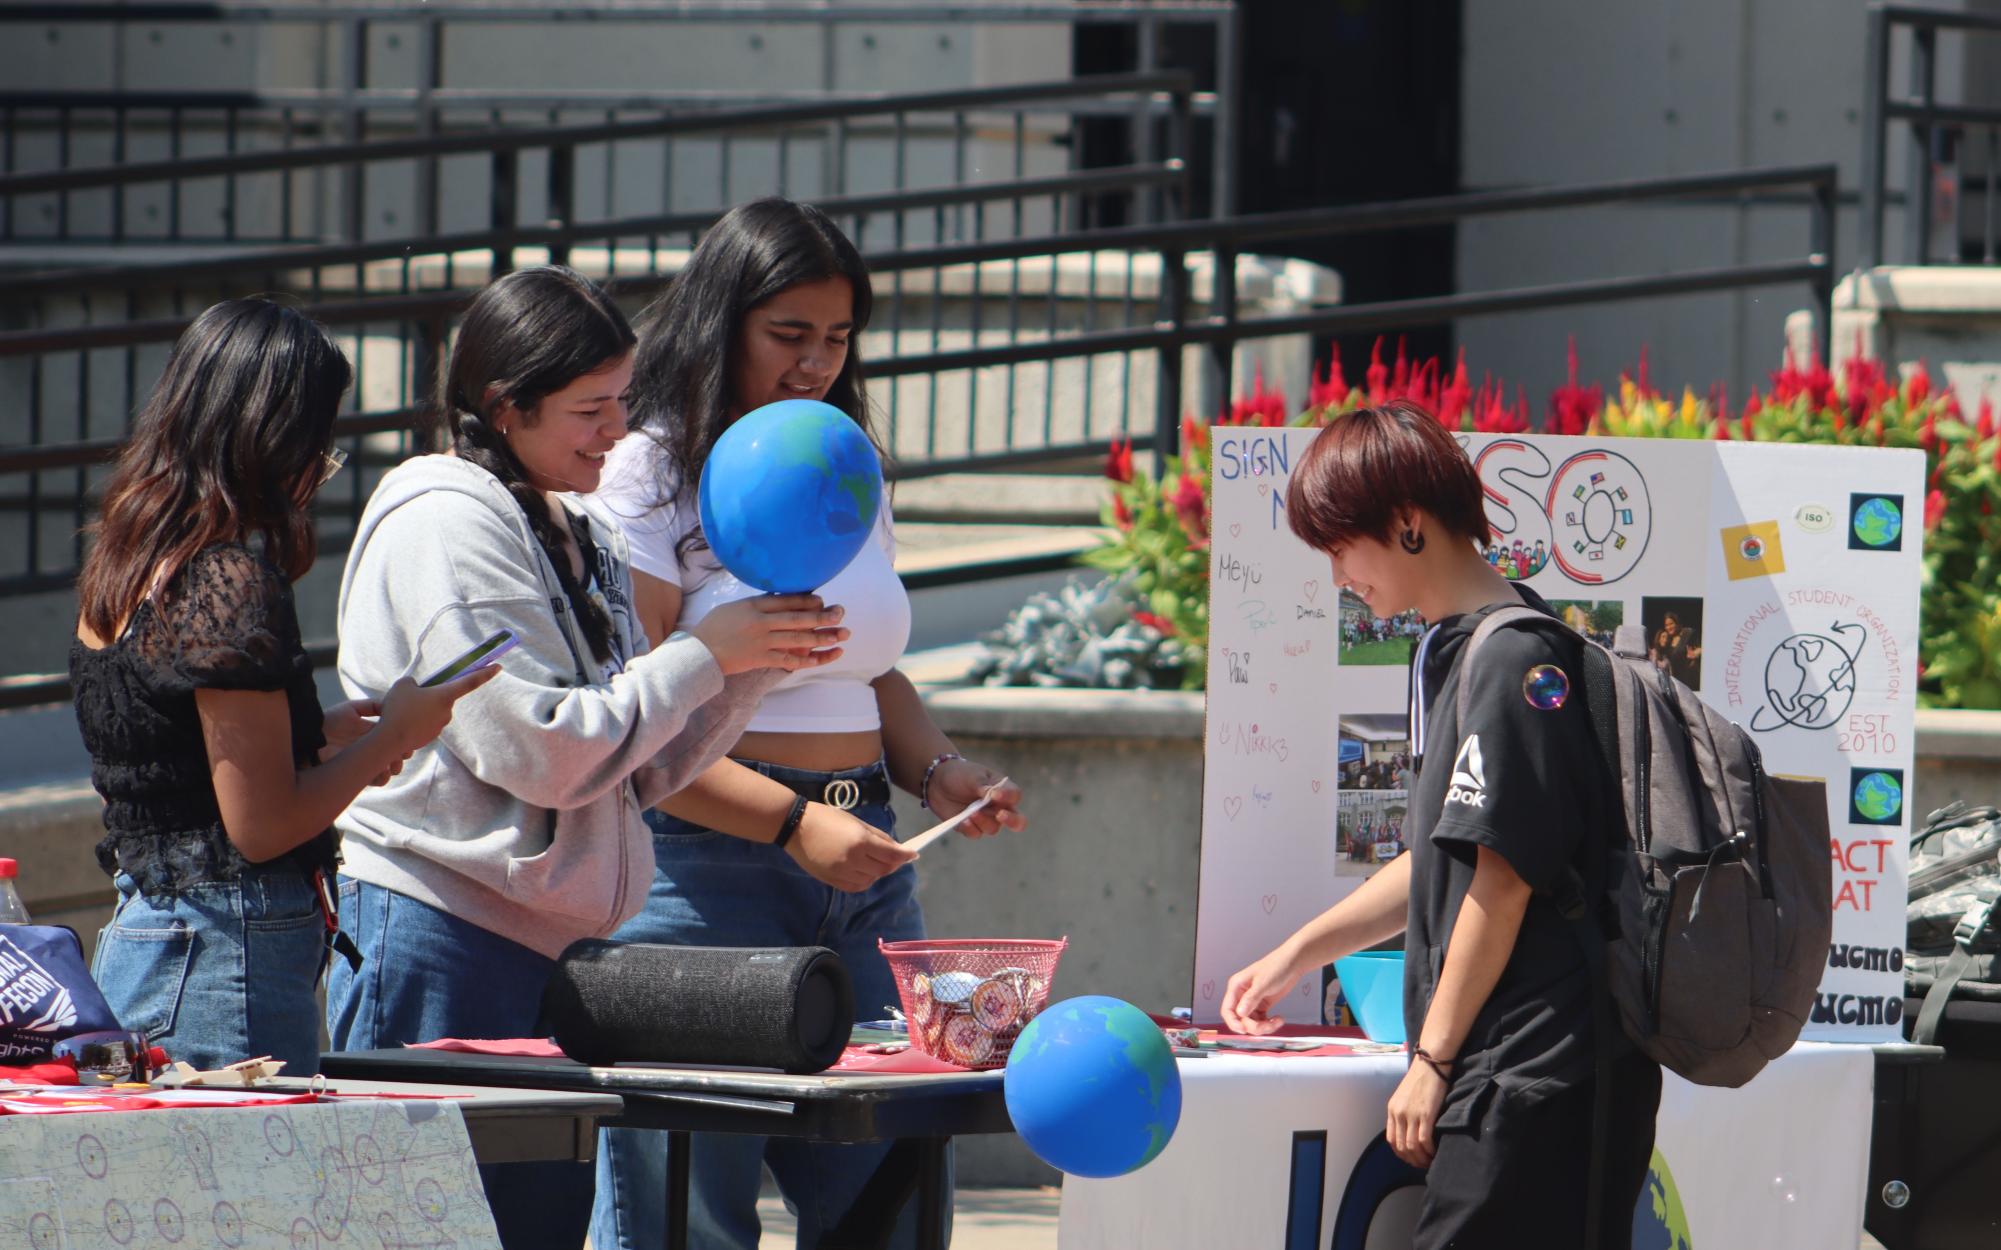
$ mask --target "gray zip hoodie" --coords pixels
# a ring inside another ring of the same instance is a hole
[[[567,506],[588,519],[598,554],[596,578],[613,622],[613,676],[597,663],[521,507],[491,473],[453,456],[431,455],[410,459],[383,478],[365,509],[345,566],[339,600],[339,676],[349,698],[378,698],[402,675],[423,679],[502,627],[515,631],[519,644],[499,661],[503,673],[463,699],[437,742],[415,754],[391,783],[366,789],[338,820],[347,875],[407,895],[552,957],[577,938],[606,936],[642,908],[655,866],[641,811],[688,783],[734,744],[764,694],[783,675],[774,669],[725,678],[703,642],[679,633],[653,651],[633,618],[626,541],[614,519],[586,499],[570,498]]]

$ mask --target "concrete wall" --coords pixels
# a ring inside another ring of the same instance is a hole
[[[1779,164],[1837,163],[1844,194],[1859,187],[1865,27],[1863,0],[1695,0],[1669,5],[1593,4],[1570,0],[1522,0],[1465,6],[1462,181],[1469,188],[1637,179]],[[1565,337],[1575,334],[1585,377],[1610,383],[1649,346],[1656,382],[1675,388],[1723,382],[1740,399],[1778,364],[1785,313],[1804,305],[1798,286],[1461,321],[1459,334],[1473,368],[1524,382],[1536,397],[1563,380]],[[1459,233],[1459,289],[1475,290],[1758,262],[1805,255],[1809,239],[1804,208],[1731,205],[1583,210],[1469,221]],[[1945,37],[1940,44],[1938,98],[1964,101],[1968,83],[1989,89],[2001,41]],[[1854,264],[1858,236],[1855,208],[1838,213],[1836,268]],[[1908,153],[1903,136],[1893,130],[1888,166],[1899,189]],[[1904,91],[1909,55],[1900,39],[1892,53],[1892,92]],[[1929,7],[1994,12],[1992,0]],[[1887,237],[1902,242],[1902,213],[1892,209]]]
[[[1941,378],[1954,388],[1967,415],[1977,413],[1982,398],[2001,403],[2001,268],[1887,266],[1852,274],[1838,285],[1833,302],[1833,362],[1836,369],[1853,355],[1890,362],[1907,371],[1924,362],[1935,382]],[[1805,313],[1795,313],[1788,332],[1795,341],[1805,339]]]
[[[1070,938],[1052,993],[1109,993],[1156,1011],[1188,1003],[1194,944],[1204,712],[1200,694],[939,688],[926,694],[933,716],[966,754],[1006,771],[1024,786],[1031,829],[1002,841],[948,841],[925,852],[919,892],[932,935]],[[24,892],[37,917],[72,925],[91,942],[104,919],[108,888],[88,849],[99,835],[96,798],[87,788],[68,785],[0,796],[0,852],[22,859]],[[1913,811],[1921,814],[1955,799],[2001,801],[2001,712],[1920,712]],[[983,1138],[960,1143],[960,1180],[967,1185],[1051,1184],[1055,1176],[1012,1138]],[[898,825],[907,833],[928,826],[927,815],[900,795]]]

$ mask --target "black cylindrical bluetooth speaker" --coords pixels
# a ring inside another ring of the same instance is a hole
[[[714,1064],[770,1068],[796,1073],[823,1071],[841,1057],[854,1023],[853,988],[843,960],[826,948],[706,948],[582,939],[565,949],[542,997],[542,1018],[566,1056],[592,1065],[634,1061],[674,1064]]]

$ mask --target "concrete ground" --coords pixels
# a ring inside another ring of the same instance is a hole
[[[1059,1192],[1056,1188],[1021,1189],[958,1189],[955,1194],[952,1250],[1057,1250]],[[795,1245],[796,1224],[775,1192],[768,1192],[760,1201],[759,1209],[764,1231],[759,1250],[791,1250]]]

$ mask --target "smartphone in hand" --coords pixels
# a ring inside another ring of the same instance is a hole
[[[518,640],[511,630],[502,629],[476,645],[444,667],[418,683],[425,687],[435,687],[473,670],[495,663],[500,657],[515,646]]]

